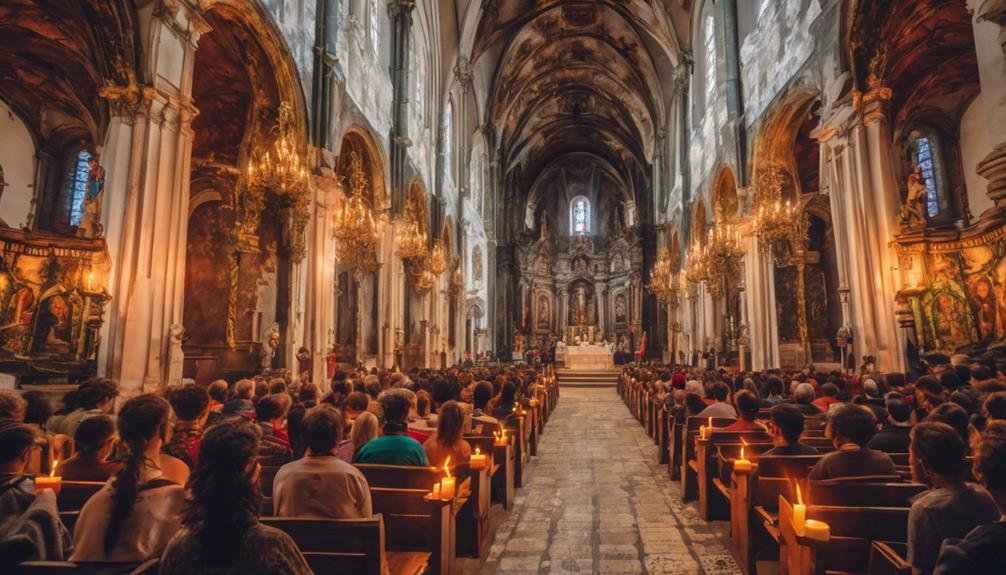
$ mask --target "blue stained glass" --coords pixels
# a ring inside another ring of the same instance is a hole
[[[588,209],[585,200],[578,200],[574,206],[574,233],[587,233],[588,231],[587,213]]]
[[[928,137],[920,137],[916,139],[917,162],[922,168],[922,174],[927,190],[927,213],[929,217],[935,217],[939,212],[939,201],[932,145]]]
[[[68,168],[65,189],[70,200],[69,211],[69,225],[74,226],[79,226],[82,219],[85,198],[87,190],[87,184],[90,173],[89,162],[92,156],[87,150],[80,150],[71,164]]]

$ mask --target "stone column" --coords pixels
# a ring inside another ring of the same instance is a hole
[[[199,37],[210,29],[192,8],[180,3],[179,10],[152,10],[145,25],[150,31],[145,52],[157,58],[147,66],[159,72],[151,85],[106,86],[100,93],[109,102],[112,119],[105,144],[104,158],[108,174],[105,213],[109,214],[107,236],[112,267],[108,288],[113,297],[112,313],[103,329],[100,363],[104,373],[119,379],[125,396],[162,387],[168,375],[168,328],[182,322],[192,134],[191,122],[196,113],[191,97],[193,63]],[[174,71],[175,77],[162,76]]]
[[[1006,0],[968,0],[968,5],[974,18],[973,27],[981,87],[985,103],[987,118],[986,124],[994,149],[978,164],[977,173],[989,181],[988,195],[1001,211],[1006,211],[1006,139],[1002,128],[1006,125],[1006,48]]]
[[[409,61],[413,13],[415,6],[415,0],[391,0],[388,4],[392,32],[391,77],[393,89],[390,165],[391,164],[392,212],[396,214],[403,213],[409,183],[406,178],[408,148],[412,144],[408,134],[409,84]]]

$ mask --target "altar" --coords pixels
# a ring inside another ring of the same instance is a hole
[[[565,350],[565,365],[567,369],[584,371],[614,368],[613,355],[608,344],[599,344],[595,345],[579,345],[567,346]]]

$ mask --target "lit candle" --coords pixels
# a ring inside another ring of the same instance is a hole
[[[477,470],[481,469],[485,466],[486,462],[486,455],[481,453],[480,448],[477,446],[475,452],[471,456],[470,465],[471,469]]]
[[[797,502],[793,507],[793,522],[795,531],[799,535],[803,535],[806,522],[806,506],[803,502],[801,490],[798,481],[796,487]]]
[[[439,483],[434,484],[431,495],[431,499],[437,500],[441,498],[441,483],[437,482]]]
[[[804,531],[803,535],[810,539],[822,541],[828,541],[830,538],[830,527],[827,523],[813,519],[809,519],[804,522],[803,531]]]
[[[740,450],[739,458],[734,461],[733,469],[736,471],[740,471],[747,472],[751,471],[752,465],[750,461],[745,458],[744,446],[743,444]]]
[[[51,490],[58,495],[61,487],[61,477],[55,475],[59,460],[56,460],[52,462],[50,474],[49,476],[37,476],[35,480],[35,487],[37,491],[47,489]]]
[[[506,430],[504,429],[497,433],[494,433],[495,438],[495,446],[499,447],[503,447],[507,445]]]
[[[450,457],[448,457],[445,462],[443,467],[446,474],[446,477],[441,480],[440,485],[440,497],[444,500],[450,500],[454,498],[456,484],[455,479],[451,474],[449,466],[450,461]]]

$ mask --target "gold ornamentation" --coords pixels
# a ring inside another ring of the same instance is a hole
[[[335,213],[334,234],[337,241],[336,249],[339,259],[342,264],[355,270],[375,271],[381,266],[376,257],[380,241],[380,227],[377,216],[365,194],[369,187],[369,182],[358,153],[354,150],[350,152],[350,172],[347,177],[349,196],[340,204]]]
[[[798,220],[799,208],[789,200],[783,200],[782,184],[784,175],[783,168],[776,166],[770,166],[762,171],[756,194],[756,200],[758,204],[753,223],[754,232],[758,237],[760,247],[764,253],[771,253],[777,242],[792,239],[797,232],[799,224]]]
[[[662,304],[666,304],[670,303],[673,289],[671,286],[677,283],[672,277],[671,260],[670,251],[666,248],[662,248],[659,253],[658,257],[651,271],[650,280],[646,287],[658,300]]]

